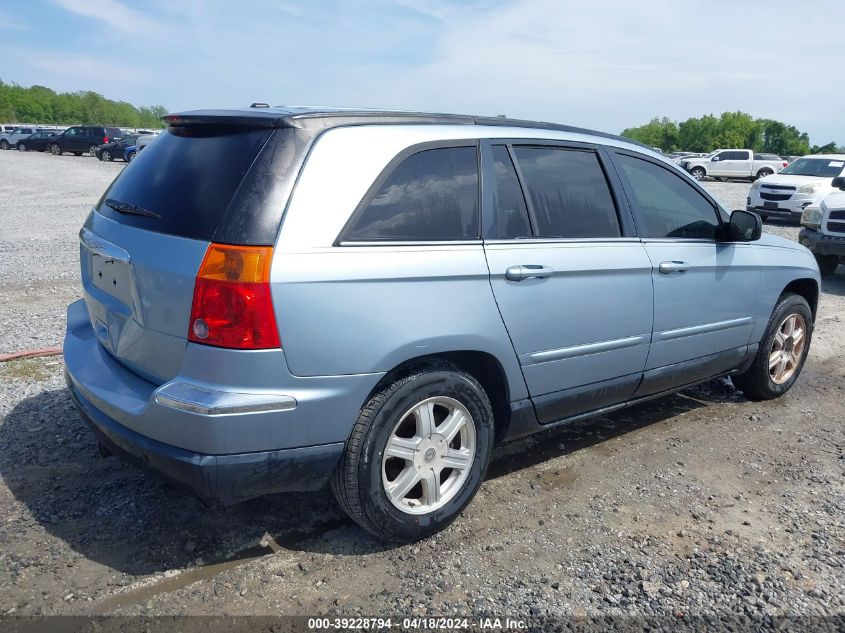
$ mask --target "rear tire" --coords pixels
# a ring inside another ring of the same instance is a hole
[[[385,541],[406,542],[422,539],[444,529],[461,513],[480,487],[490,459],[494,435],[493,415],[489,399],[481,386],[472,376],[445,362],[434,361],[410,370],[376,393],[361,410],[331,482],[333,493],[342,509],[365,530]],[[450,462],[465,465],[455,468],[448,466]]]
[[[96,153],[97,145],[91,144],[88,149],[88,153],[91,157],[95,157]]]
[[[691,176],[698,181],[702,180],[706,175],[706,173],[704,169],[700,167],[694,167],[690,172]]]
[[[757,172],[757,174],[756,178],[758,179],[766,177],[773,174],[773,170],[766,168],[764,168]]]
[[[746,372],[731,377],[734,386],[750,400],[767,400],[781,396],[789,390],[798,378],[805,362],[810,346],[813,329],[813,314],[805,298],[797,294],[787,293],[782,295],[772,314],[754,360]],[[790,321],[794,327],[789,327]]]
[[[830,276],[834,274],[839,264],[839,257],[836,255],[824,255],[814,254],[815,258],[822,276]]]
[[[23,152],[27,151],[26,145],[23,143],[18,143],[17,146],[17,150]]]

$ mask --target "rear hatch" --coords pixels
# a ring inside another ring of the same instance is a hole
[[[244,245],[273,245],[278,229],[301,143],[294,141],[298,131],[265,125],[233,124],[223,120],[201,120],[191,125],[172,126],[123,170],[92,210],[80,234],[81,277],[93,330],[101,345],[123,365],[154,383],[161,383],[177,375],[186,348],[195,277],[210,242]]]

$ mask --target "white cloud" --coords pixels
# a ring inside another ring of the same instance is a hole
[[[130,33],[141,33],[145,31],[157,29],[156,23],[141,12],[126,6],[115,0],[54,0],[59,6],[68,11],[84,16],[99,19],[115,30]]]

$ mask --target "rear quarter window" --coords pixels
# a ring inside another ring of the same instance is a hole
[[[445,241],[478,238],[479,224],[479,184],[477,148],[472,146],[435,148],[420,151],[404,159],[384,177],[379,179],[351,218],[341,237],[341,241]]]

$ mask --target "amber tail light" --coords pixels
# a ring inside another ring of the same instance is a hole
[[[281,347],[272,301],[269,279],[270,264],[272,259],[272,247],[251,247],[210,244],[208,248],[196,277],[188,336],[190,341],[214,346],[239,349],[264,349]]]

